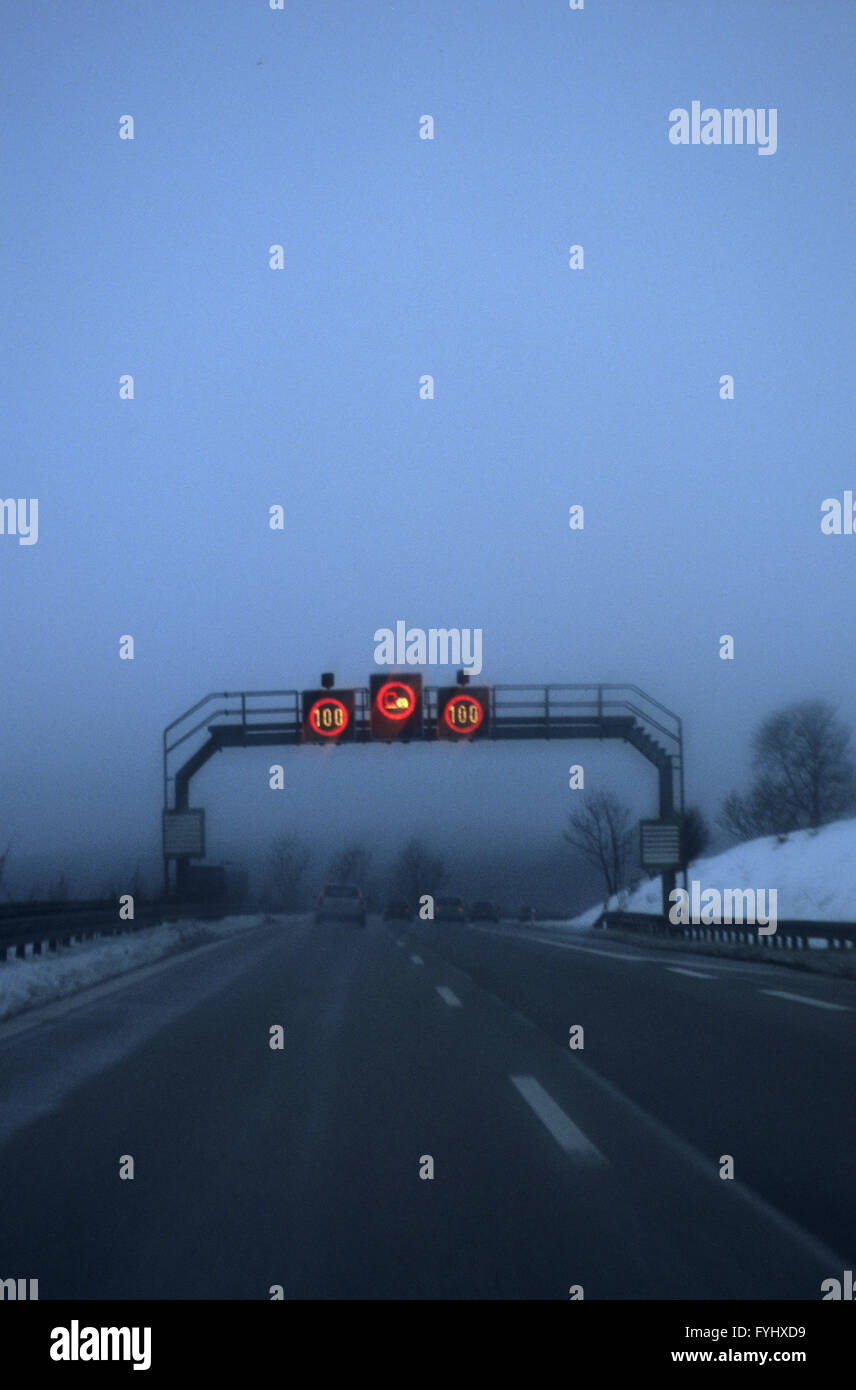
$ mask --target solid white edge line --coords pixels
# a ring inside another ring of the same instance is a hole
[[[782,990],[762,989],[759,992],[770,996],[801,1003],[828,1010],[845,1012],[852,1011],[850,1007],[832,1002],[820,1000]]]

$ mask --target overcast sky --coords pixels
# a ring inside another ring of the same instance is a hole
[[[329,0],[271,10],[266,0],[94,2],[8,9],[1,225],[5,264],[1,498],[39,498],[38,543],[0,536],[3,837],[15,840],[11,864],[41,853],[94,873],[142,860],[158,871],[161,729],[206,691],[306,687],[332,669],[342,685],[367,685],[380,626],[482,628],[485,682],[630,681],[685,718],[688,797],[710,813],[746,773],[750,730],[767,711],[797,697],[828,695],[856,722],[856,664],[852,660],[856,536],[822,536],[820,502],[853,487],[852,91],[856,6],[759,0],[587,0],[581,12],[560,0]],[[190,800],[207,807],[211,858],[236,857],[288,826],[337,842],[353,827],[384,857],[412,829],[446,847],[466,841],[530,857],[558,839],[573,798],[566,769],[582,761],[588,786],[610,786],[646,814],[656,811],[654,772],[631,749],[564,744],[283,751],[286,791],[268,790],[268,753],[226,752],[199,776]],[[669,111],[702,106],[777,109],[778,149],[671,144]],[[735,660],[719,659],[720,635],[734,635]],[[134,635],[135,660],[119,660],[121,635]],[[585,506],[584,531],[567,525],[573,503]],[[285,507],[284,530],[268,528],[271,505]],[[270,245],[284,246],[284,270],[269,269]],[[584,270],[569,269],[570,245],[584,246]],[[122,374],[133,374],[135,399],[119,400]],[[721,375],[734,375],[734,400],[720,400]],[[134,140],[119,139],[121,116],[134,116]],[[419,399],[422,375],[434,376],[435,399]],[[419,138],[421,116],[434,117],[434,140]]]

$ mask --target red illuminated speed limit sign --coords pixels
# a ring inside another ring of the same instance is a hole
[[[343,703],[336,698],[328,697],[317,701],[311,706],[308,717],[309,726],[314,733],[326,737],[336,736],[344,732],[349,720],[348,713]]]
[[[310,741],[339,741],[353,736],[354,691],[338,691],[334,693],[322,690],[303,692],[303,738]]]
[[[440,738],[459,737],[474,737],[482,735],[485,731],[489,707],[489,691],[485,689],[462,689],[455,687],[438,691],[438,714],[437,733]]]

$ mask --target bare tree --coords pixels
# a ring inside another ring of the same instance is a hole
[[[447,872],[442,859],[429,851],[426,846],[413,837],[403,847],[393,866],[392,877],[395,889],[411,906],[415,907],[420,897],[425,894],[436,895],[446,882]]]
[[[328,870],[328,882],[356,886],[364,889],[367,885],[369,869],[372,857],[371,852],[361,845],[353,843],[344,847],[333,859]]]
[[[823,700],[808,700],[791,705],[765,718],[752,737],[754,780],[745,796],[733,791],[725,798],[718,819],[721,826],[740,840],[817,827],[856,812],[856,766],[850,746],[851,732],[837,716],[835,707]]]
[[[681,823],[681,854],[683,868],[699,858],[710,843],[711,835],[710,829],[704,816],[698,807],[692,806],[685,811]]]
[[[271,891],[272,905],[285,912],[298,910],[300,904],[300,885],[311,856],[311,851],[296,834],[285,834],[276,838],[271,844],[265,863]]]
[[[49,882],[47,893],[47,900],[52,903],[68,901],[71,895],[68,878],[66,874],[61,872]]]
[[[598,791],[588,795],[582,808],[571,815],[564,836],[590,863],[599,868],[604,877],[608,898],[625,888],[628,861],[633,835],[633,821],[630,809],[609,791]]]

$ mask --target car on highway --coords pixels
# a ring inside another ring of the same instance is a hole
[[[529,905],[524,905],[520,907],[519,914],[519,921],[522,923],[527,923],[535,921],[535,910],[533,906]]]
[[[315,924],[330,920],[342,920],[353,921],[361,927],[366,927],[366,905],[362,892],[354,885],[326,885],[320,893],[315,916]]]
[[[436,898],[434,909],[434,920],[451,921],[465,922],[466,916],[463,902],[461,897],[445,896]]]
[[[498,908],[492,903],[485,901],[478,901],[471,907],[469,920],[472,922],[481,921],[488,921],[496,923],[500,922],[500,916]]]
[[[383,915],[384,921],[408,921],[412,920],[414,915],[413,911],[405,901],[401,900],[390,900],[386,905]]]

